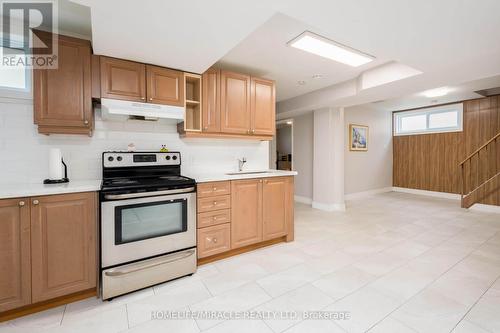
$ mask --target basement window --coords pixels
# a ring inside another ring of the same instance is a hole
[[[394,112],[394,135],[411,135],[435,133],[450,132],[455,132],[462,131],[463,127],[463,103],[456,103],[458,104],[453,104],[416,110],[398,112]]]
[[[31,98],[31,70],[23,66],[16,66],[14,67],[3,65],[3,61],[0,61],[0,97],[15,98],[22,98],[26,99]],[[24,57],[25,53],[23,49],[9,48],[9,55],[13,54],[17,57]],[[3,60],[3,55],[7,47],[2,47],[0,42],[0,52]]]

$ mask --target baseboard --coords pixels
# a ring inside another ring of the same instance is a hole
[[[345,195],[345,200],[353,200],[381,193],[385,193],[393,191],[393,187],[384,187],[386,188],[382,188],[371,190],[365,191],[352,193],[348,194]]]
[[[435,197],[454,200],[460,200],[461,198],[462,197],[458,194],[439,192],[423,190],[414,189],[397,187],[392,187],[392,191],[406,193],[420,195]]]
[[[96,287],[91,289],[85,290],[68,295],[45,301],[6,311],[0,313],[0,323],[9,320],[39,312],[56,307],[85,299],[92,297],[98,297],[97,291]]]
[[[313,201],[312,204],[312,208],[330,212],[333,211],[345,211],[345,203],[339,204],[328,204],[316,202]]]
[[[312,199],[307,197],[296,195],[294,197],[294,201],[301,203],[307,204],[310,205],[312,204]]]
[[[475,203],[477,204],[475,204],[469,208],[471,210],[483,212],[494,213],[499,213],[500,215],[500,206],[493,205],[479,204]]]

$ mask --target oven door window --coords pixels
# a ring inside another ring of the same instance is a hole
[[[170,200],[121,206],[115,207],[115,245],[139,241],[188,231],[187,230],[187,199],[178,199],[176,200]]]

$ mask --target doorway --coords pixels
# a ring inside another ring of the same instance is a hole
[[[271,153],[272,155],[270,161],[271,165],[271,169],[286,170],[293,170],[293,119],[288,119],[276,122],[276,135],[273,141],[271,149]]]

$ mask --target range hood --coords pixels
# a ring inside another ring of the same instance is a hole
[[[184,107],[146,103],[128,101],[102,98],[101,101],[101,107],[103,118],[116,118],[116,116],[123,116],[127,118],[136,117],[144,118],[146,120],[173,119],[180,120],[178,121],[184,120],[185,109]]]

